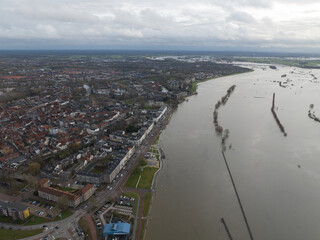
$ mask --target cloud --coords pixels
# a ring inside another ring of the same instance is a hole
[[[168,1],[148,0],[124,0],[120,1],[112,0],[93,0],[89,1],[81,0],[54,0],[1,0],[0,17],[0,48],[15,48],[18,44],[27,48],[32,44],[40,43],[44,45],[50,42],[50,47],[73,46],[86,48],[90,47],[113,48],[117,46],[135,46],[141,48],[145,46],[178,47],[204,47],[208,49],[218,46],[236,47],[240,48],[244,46],[254,48],[283,46],[287,48],[294,47],[310,47],[320,41],[320,30],[318,30],[320,3],[313,0],[307,0],[302,3],[298,0],[280,0],[276,1],[258,0],[230,0],[226,1],[216,0],[172,0]]]
[[[29,20],[40,21],[55,21],[72,23],[89,24],[95,24],[99,22],[100,18],[94,15],[84,11],[75,10],[59,7],[60,8],[33,7],[26,6],[15,9],[16,13]]]
[[[229,16],[228,21],[234,22],[233,21],[237,22],[241,22],[249,24],[255,23],[255,19],[249,14],[245,12],[240,12],[238,11],[233,13]]]

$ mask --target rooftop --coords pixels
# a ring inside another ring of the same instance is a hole
[[[127,223],[113,223],[111,224],[106,224],[103,231],[103,236],[105,237],[111,235],[128,235],[130,232],[130,227],[131,225]]]

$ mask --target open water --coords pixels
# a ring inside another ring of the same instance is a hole
[[[270,69],[267,65],[252,65],[254,72],[214,79],[198,85],[198,95],[192,96],[178,107],[169,124],[162,134],[159,142],[165,153],[164,167],[158,178],[155,194],[146,235],[146,240],[203,240],[228,239],[224,228],[220,221],[221,217],[225,219],[233,239],[250,239],[221,152],[221,137],[216,134],[213,122],[213,112],[215,104],[233,84],[237,86],[227,103],[219,109],[219,124],[230,131],[227,146],[226,156],[248,220],[254,239],[261,240],[316,240],[320,239],[320,123],[312,120],[307,116],[310,104],[314,104],[313,112],[320,117],[320,71],[281,66],[277,66],[277,70]],[[271,113],[272,93],[276,93],[276,112],[288,135],[284,137]],[[280,87],[278,81],[286,81],[290,79],[286,88]]]

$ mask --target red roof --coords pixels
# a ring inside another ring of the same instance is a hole
[[[42,186],[44,185],[50,180],[48,178],[45,178],[41,179],[39,183],[41,187]]]
[[[83,195],[93,187],[95,185],[89,184],[88,184],[80,190]]]

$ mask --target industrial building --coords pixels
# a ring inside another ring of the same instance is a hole
[[[109,237],[118,237],[118,239],[126,239],[126,238],[130,233],[130,229],[131,225],[129,223],[125,223],[121,222],[123,223],[116,223],[106,224],[103,231],[103,235],[104,239],[113,239]]]

